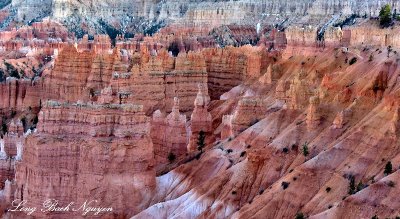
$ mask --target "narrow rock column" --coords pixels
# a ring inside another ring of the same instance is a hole
[[[390,128],[390,130],[393,135],[393,136],[397,136],[400,125],[399,127],[399,107],[396,107],[395,110],[393,117],[391,121]]]
[[[22,160],[23,147],[22,138],[21,140],[22,136],[21,138],[17,140],[16,144],[17,150],[17,154],[15,158],[18,161]]]
[[[319,110],[320,110],[319,107],[320,102],[318,97],[314,96],[315,97],[311,97],[309,101],[310,103],[309,107],[308,108],[307,117],[306,119],[307,127],[310,131],[311,130],[315,128],[320,124],[321,116]]]
[[[5,151],[5,144],[4,139],[0,139],[0,159],[1,159],[3,160],[8,158],[7,153]]]
[[[7,203],[11,202],[12,198],[12,183],[11,181],[7,179],[5,182],[4,189],[3,191],[5,192],[3,193],[5,197]]]
[[[206,136],[206,144],[211,142],[212,140],[210,137],[212,133],[212,117],[208,110],[208,105],[210,101],[210,97],[204,91],[205,88],[199,84],[198,87],[198,91],[197,96],[194,103],[195,107],[193,112],[191,116],[191,132],[190,141],[188,147],[188,151],[192,152],[197,150],[197,142],[200,132],[203,131]]]

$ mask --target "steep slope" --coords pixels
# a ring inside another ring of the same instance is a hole
[[[397,79],[400,72],[397,66],[397,54],[387,59],[387,55],[370,48],[358,54],[336,50],[315,51],[304,56],[293,56],[286,60],[279,60],[275,65],[280,66],[281,77],[276,81],[264,86],[261,90],[258,81],[244,87],[248,97],[239,96],[237,100],[244,98],[255,101],[261,98],[265,108],[265,112],[259,121],[256,114],[250,114],[240,109],[240,104],[234,109],[230,127],[236,135],[219,141],[208,149],[200,158],[159,177],[154,205],[133,218],[156,218],[160,215],[167,218],[194,218],[198,217],[227,218],[293,218],[298,212],[319,218],[370,218],[375,215],[382,217],[398,217],[399,202],[392,192],[397,191],[400,148],[398,146],[398,99],[399,86]],[[235,129],[236,122],[250,116],[256,121],[249,123],[244,131]],[[395,173],[384,179],[384,167],[389,160],[393,163]],[[356,56],[359,60],[350,65],[348,60]],[[197,172],[198,168],[206,168],[209,172]],[[367,57],[372,53],[375,58],[370,62]],[[280,90],[285,83],[283,95],[275,91]],[[214,166],[223,163],[223,169]],[[350,187],[353,179],[355,188]],[[167,194],[164,188],[169,188]]]

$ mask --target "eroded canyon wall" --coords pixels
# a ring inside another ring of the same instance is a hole
[[[150,136],[150,119],[145,115],[141,106],[127,104],[123,105],[69,104],[50,101],[44,105],[39,117],[38,130],[25,141],[23,160],[16,164],[16,177],[17,187],[14,198],[20,200],[28,200],[33,205],[38,207],[42,205],[43,200],[51,198],[59,200],[63,205],[72,202],[83,203],[88,199],[99,199],[105,206],[109,206],[120,215],[131,215],[141,210],[148,204],[155,185],[155,178],[153,146]],[[37,216],[46,216],[44,212],[36,212]],[[71,217],[60,213],[59,217]]]
[[[69,19],[68,23],[74,20],[72,16],[85,16],[90,17],[94,21],[101,18],[105,20],[110,21],[127,16],[134,17],[142,17],[150,21],[154,19],[173,21],[181,26],[203,27],[209,30],[220,25],[226,25],[235,23],[240,24],[250,24],[255,25],[267,16],[290,16],[294,17],[299,16],[310,16],[310,19],[318,23],[318,18],[325,17],[335,14],[342,14],[346,16],[354,14],[373,16],[378,16],[381,6],[388,3],[398,10],[400,6],[398,0],[386,0],[382,1],[372,0],[365,1],[359,0],[354,1],[344,0],[336,1],[332,0],[328,1],[318,0],[304,0],[295,2],[287,0],[283,1],[270,0],[254,1],[245,0],[233,1],[211,1],[207,0],[199,1],[178,1],[174,0],[164,1],[146,1],[142,0],[128,1],[120,1],[116,2],[107,0],[74,1],[54,0],[48,0],[39,2],[30,0],[28,1],[12,0],[12,6],[17,8],[19,20],[25,19],[30,20],[37,17],[42,17],[49,16],[60,20]],[[28,12],[37,11],[38,13],[33,15]]]

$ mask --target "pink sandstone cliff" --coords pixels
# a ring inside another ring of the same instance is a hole
[[[74,104],[68,104],[52,101],[48,101],[40,111],[38,130],[31,136],[26,139],[23,154],[23,161],[16,163],[16,190],[13,198],[20,200],[27,200],[35,206],[41,206],[43,199],[54,198],[65,204],[71,202],[82,203],[89,198],[101,200],[103,206],[111,206],[115,214],[128,216],[134,214],[146,207],[150,200],[155,184],[153,149],[149,131],[150,121],[144,114],[142,107],[130,104],[122,105],[103,105],[78,103]],[[46,217],[46,213],[36,212],[35,216]],[[69,218],[68,214],[61,214],[56,217]]]

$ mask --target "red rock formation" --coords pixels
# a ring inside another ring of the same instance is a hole
[[[16,166],[16,177],[17,189],[14,196],[20,200],[28,200],[34,206],[40,207],[44,199],[53,198],[59,200],[60,204],[67,204],[71,202],[82,203],[88,199],[94,199],[101,200],[101,206],[112,207],[114,211],[110,214],[104,213],[104,216],[115,214],[126,217],[139,211],[148,205],[155,183],[153,148],[149,133],[149,118],[144,115],[141,106],[127,105],[117,105],[67,104],[51,101],[46,104],[40,113],[37,133],[27,138],[22,161]],[[46,216],[48,213],[37,211],[34,215],[40,217]],[[66,218],[71,216],[69,212],[56,216]]]
[[[205,49],[203,53],[206,59],[208,76],[208,85],[210,92],[211,99],[219,99],[220,96],[234,87],[238,85],[247,77],[254,78],[259,78],[261,75],[267,68],[271,61],[271,54],[267,54],[264,47],[253,48],[248,46],[237,48],[229,47],[222,49]]]
[[[228,25],[226,26],[222,26],[214,29],[209,33],[218,41],[219,45],[228,46],[226,45],[236,46],[240,46],[248,44],[254,45],[257,43],[258,39],[258,35],[255,27],[254,26],[246,25]]]
[[[223,125],[221,132],[221,139],[233,138],[234,136],[234,134],[232,124],[233,115],[224,115],[222,119],[222,127]]]
[[[40,106],[40,99],[42,92],[40,82],[36,81],[32,81],[23,79],[18,80],[14,78],[10,78],[4,83],[0,83],[0,99],[3,101],[0,101],[0,110],[4,112],[8,111],[12,109],[18,111],[32,107],[32,108]]]
[[[92,62],[94,62],[94,54],[89,52],[85,52],[79,53],[71,44],[62,50],[55,62],[54,68],[49,76],[45,79],[44,89],[46,93],[50,95],[49,99],[62,99],[66,100],[71,101],[83,100],[84,101],[89,99],[89,92],[86,88],[86,83],[91,72]]]
[[[89,50],[89,51],[94,50],[95,52],[96,53],[101,54],[105,54],[109,52],[112,48],[111,47],[111,40],[109,36],[107,35],[95,35],[94,40],[93,40],[89,42],[88,36],[86,34],[78,44],[77,47],[78,51],[82,51]]]
[[[289,108],[292,109],[303,109],[308,105],[308,101],[311,96],[312,96],[313,92],[310,88],[310,84],[305,80],[304,80],[306,76],[302,69],[294,78],[290,83],[290,87],[288,91],[287,92],[287,96],[289,100]]]
[[[14,177],[15,171],[14,166],[15,161],[9,158],[9,156],[6,152],[5,147],[5,140],[0,138],[0,150],[1,148],[0,155],[0,188],[3,189],[4,189],[6,179],[7,180],[12,180]]]
[[[265,85],[271,84],[274,82],[278,81],[282,75],[282,73],[279,68],[279,66],[275,65],[270,65],[269,67],[268,65],[267,71],[259,78],[259,82],[260,82]]]
[[[232,105],[239,104],[233,111],[233,116],[224,116],[222,125],[217,125],[221,130],[221,139],[203,153],[200,159],[185,164],[158,178],[163,189],[157,190],[155,204],[134,217],[156,218],[159,214],[165,217],[214,218],[294,218],[299,211],[313,218],[326,218],[355,217],[370,218],[376,215],[380,217],[393,217],[397,215],[398,203],[393,192],[397,192],[398,177],[395,171],[388,176],[384,175],[385,164],[390,160],[395,167],[400,164],[397,134],[398,124],[398,67],[387,60],[387,54],[375,52],[373,62],[368,61],[369,52],[360,54],[357,62],[350,65],[345,60],[355,56],[351,48],[348,53],[336,52],[332,49],[322,52],[309,50],[303,55],[277,61],[280,77],[263,85],[258,81],[250,80],[231,91],[228,99],[211,102],[213,115],[221,117],[232,112]],[[349,185],[353,176],[361,191],[349,194]],[[253,89],[253,96],[244,98],[236,90],[244,91]],[[252,119],[258,117],[258,121],[251,124]],[[388,204],[386,197],[393,201]],[[285,101],[288,107],[283,106]]]
[[[118,48],[114,49],[113,55],[103,54],[97,54],[88,51],[78,52],[73,46],[68,46],[61,53],[56,60],[54,69],[45,82],[45,90],[50,94],[48,98],[56,98],[72,101],[82,100],[86,101],[95,97],[106,87],[110,86],[112,90],[112,103],[122,103],[131,102],[144,105],[146,112],[152,112],[158,108],[163,110],[167,109],[171,109],[173,104],[171,100],[175,95],[181,98],[181,109],[185,112],[192,110],[192,106],[197,90],[195,85],[199,83],[203,84],[207,83],[207,76],[205,63],[201,53],[190,52],[188,53],[180,53],[176,59],[172,58],[164,49],[152,55],[146,50],[140,55],[135,54],[132,58],[132,66],[130,71],[129,63],[120,53]],[[104,93],[100,99],[104,101]],[[71,72],[71,74],[64,74],[64,72]]]
[[[113,206],[113,214],[101,215],[105,217],[166,218],[293,218],[299,212],[314,218],[370,218],[376,214],[380,217],[395,217],[399,208],[397,198],[399,179],[397,172],[383,173],[388,160],[397,168],[400,164],[399,146],[398,57],[396,53],[386,54],[364,46],[363,42],[385,47],[396,42],[395,29],[379,30],[354,27],[341,32],[339,28],[327,28],[324,43],[315,41],[317,27],[287,29],[286,34],[272,31],[270,36],[265,36],[258,47],[200,48],[214,43],[204,35],[210,27],[233,20],[223,17],[221,9],[194,10],[187,14],[199,20],[174,31],[169,27],[153,37],[138,36],[131,40],[122,40],[112,52],[108,37],[101,36],[92,41],[85,38],[74,46],[63,47],[61,42],[49,44],[45,41],[32,42],[31,46],[50,47],[49,51],[61,48],[52,70],[50,62],[41,79],[33,81],[9,79],[0,85],[1,113],[9,121],[10,109],[18,111],[18,116],[30,106],[39,109],[41,100],[56,98],[43,106],[36,132],[24,139],[22,124],[10,123],[8,132],[0,143],[0,184],[4,189],[0,196],[0,200],[27,200],[36,207],[48,198],[58,199],[62,204],[72,202],[82,203],[89,198],[96,198],[105,206]],[[3,35],[7,42],[0,44],[7,50],[20,49],[26,41],[8,39],[15,31]],[[207,146],[201,156],[194,157],[197,147],[197,142],[200,131],[205,131]],[[44,217],[71,218],[71,214],[52,215],[38,212],[33,216]],[[180,52],[177,58],[164,49],[175,43]],[[254,35],[254,30],[236,30],[235,38],[242,35]],[[28,29],[20,32],[22,39],[31,39],[34,33]],[[168,166],[167,173],[156,178],[156,171]],[[287,35],[288,47],[284,52],[267,50],[284,48]],[[190,123],[182,113],[189,113],[193,110]],[[352,180],[359,185],[356,189],[349,186]],[[224,13],[233,14],[233,7],[228,7]],[[179,160],[167,159],[171,152]],[[343,45],[360,47],[334,49]],[[322,7],[318,0],[312,8]],[[162,113],[172,108],[172,112],[166,116]],[[152,121],[146,116],[154,111]],[[348,63],[353,57],[357,58],[356,63]],[[208,21],[221,16],[221,21]],[[179,20],[185,25],[187,16]],[[360,36],[369,31],[372,36]],[[41,38],[52,33],[42,33]]]
[[[307,128],[312,130],[313,129],[317,128],[320,123],[321,119],[321,115],[319,107],[320,101],[319,102],[319,97],[311,97],[309,101],[309,106],[308,106],[306,122],[307,124]]]
[[[8,133],[4,136],[5,148],[5,152],[8,157],[13,157],[17,156],[17,148],[20,147],[24,140],[24,128],[22,122],[19,120],[16,121],[12,120],[8,126]]]
[[[191,125],[190,130],[191,132],[190,137],[190,141],[188,147],[188,151],[192,152],[197,150],[199,136],[200,132],[204,132],[205,136],[205,143],[208,144],[212,142],[213,140],[211,136],[212,134],[212,117],[208,110],[210,99],[206,88],[199,84],[198,87],[198,92],[194,104],[195,107],[191,116]]]
[[[237,107],[233,115],[232,122],[232,128],[235,136],[236,136],[242,132],[247,128],[253,125],[259,121],[259,120],[265,116],[266,109],[262,99],[256,98],[244,98],[239,101],[239,102]]]
[[[386,46],[400,47],[400,39],[398,35],[399,27],[389,28],[384,29],[380,28],[375,24],[370,22],[354,27],[349,27],[345,30],[349,30],[350,34],[350,45],[355,47],[370,46],[377,46],[388,47]]]
[[[180,158],[187,153],[188,138],[186,116],[179,113],[179,99],[175,97],[174,101],[174,105],[170,114],[165,118],[159,110],[154,112],[153,117],[151,131],[151,136],[153,141],[154,149],[154,154],[156,161],[156,165],[164,164],[175,161],[175,160]]]

